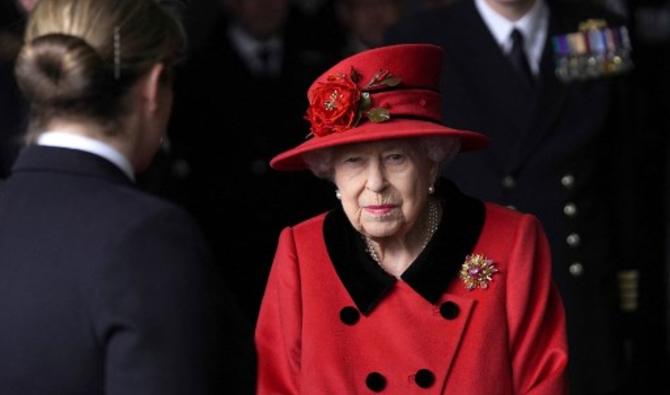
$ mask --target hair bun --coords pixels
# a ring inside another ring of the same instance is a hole
[[[52,106],[65,106],[88,98],[101,93],[112,77],[98,53],[85,41],[78,37],[62,34],[48,34],[36,38],[23,47],[17,59],[16,68],[17,82],[22,92],[30,102]]]

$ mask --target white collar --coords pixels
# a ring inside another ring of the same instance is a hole
[[[87,152],[106,159],[117,167],[133,181],[135,180],[133,167],[128,159],[119,151],[110,145],[99,140],[68,132],[67,129],[59,129],[45,132],[40,135],[37,140],[37,145],[73,149]]]
[[[549,20],[549,9],[544,0],[537,0],[529,11],[521,18],[513,23],[491,8],[485,0],[475,0],[476,7],[483,20],[496,41],[505,53],[510,53],[512,44],[511,39],[511,32],[515,28],[521,32],[524,38],[524,48],[527,55],[530,67],[534,74],[539,73],[539,66],[547,35]]]

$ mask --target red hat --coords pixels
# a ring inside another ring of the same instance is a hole
[[[311,124],[310,138],[302,144],[278,155],[271,160],[271,166],[278,170],[298,170],[307,168],[302,155],[309,152],[329,147],[355,143],[392,139],[435,136],[440,137],[458,137],[461,142],[461,151],[480,149],[487,145],[488,140],[483,134],[450,128],[442,125],[442,98],[438,87],[443,51],[439,46],[424,44],[404,44],[378,48],[359,53],[343,60],[319,77],[308,90],[309,106],[305,117]]]

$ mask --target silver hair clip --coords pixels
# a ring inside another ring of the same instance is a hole
[[[117,25],[114,29],[114,75],[116,80],[120,80],[121,68],[121,50],[120,33],[120,29]]]

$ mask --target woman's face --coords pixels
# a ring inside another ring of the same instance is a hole
[[[334,181],[341,194],[341,202],[348,219],[359,232],[373,239],[404,237],[413,227],[424,208],[428,197],[428,189],[434,182],[437,176],[438,165],[427,158],[418,147],[406,140],[392,140],[388,141],[364,143],[342,147],[334,153]]]

